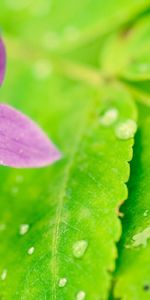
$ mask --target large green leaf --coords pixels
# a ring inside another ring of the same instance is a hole
[[[150,109],[141,105],[139,107],[139,130],[136,136],[133,162],[131,164],[131,178],[129,184],[129,198],[126,203],[123,210],[125,215],[123,223],[123,236],[119,248],[119,259],[115,279],[116,277],[115,295],[117,299],[130,300],[146,300],[150,299],[150,240],[149,242],[150,234],[150,226],[149,193],[149,180],[150,158],[149,144],[150,140],[149,130],[150,124]]]
[[[125,0],[121,1],[117,0],[98,1],[96,0],[84,0],[68,1],[56,0],[52,2],[48,0],[39,0],[35,2],[34,0],[26,0],[22,1],[18,0],[3,0],[0,4],[0,14],[1,24],[6,32],[19,36],[32,44],[40,46],[52,51],[69,48],[75,45],[80,45],[88,40],[98,36],[98,35],[109,31],[140,13],[150,5],[147,0]]]
[[[48,79],[39,81],[39,73],[29,65],[13,59],[13,62],[9,61],[9,70],[7,79],[0,95],[1,100],[5,100],[26,112],[41,124],[53,138],[54,142],[58,145],[64,156],[63,160],[46,169],[34,170],[15,170],[1,167],[0,188],[1,192],[0,211],[1,229],[0,236],[0,268],[1,272],[0,291],[0,296],[6,300],[13,299],[58,299],[63,300],[74,299],[78,293],[78,299],[83,299],[85,291],[87,300],[107,297],[110,284],[110,271],[114,270],[116,254],[115,242],[119,239],[121,232],[120,222],[117,216],[117,210],[121,202],[127,198],[127,189],[125,185],[129,176],[129,167],[128,162],[132,156],[133,139],[124,140],[116,137],[116,126],[128,119],[136,119],[136,111],[131,98],[121,87],[111,87],[99,92],[81,84],[54,74]],[[110,126],[106,126],[112,119],[106,117],[105,111],[111,108],[118,109],[119,116],[115,123]],[[24,235],[19,234],[19,228],[21,224],[29,224],[29,231]]]
[[[131,94],[144,103],[149,104],[150,56],[150,47],[149,36],[150,30],[148,9],[150,5],[148,0],[121,1],[117,0],[106,1],[90,0],[63,1],[54,0],[51,5],[49,0],[23,0],[1,0],[0,5],[0,17],[7,46],[8,60],[8,71],[6,81],[0,92],[0,101],[10,103],[29,115],[41,125],[63,153],[63,159],[52,166],[38,170],[17,170],[1,167],[0,178],[0,188],[1,192],[0,211],[0,299],[5,300],[35,300],[85,300],[93,300],[108,299],[117,255],[116,243],[121,235],[121,228],[119,207],[128,195],[126,184],[129,177],[129,162],[132,157],[133,133],[135,129],[136,110]],[[148,219],[148,176],[149,110],[139,105],[140,117],[139,124],[140,128],[136,138],[135,153],[129,187],[129,198],[124,208],[125,217],[123,223],[123,238],[119,246],[119,259],[115,276],[115,296],[125,300],[150,299],[149,288],[149,237],[150,225]],[[28,224],[29,226],[20,227],[21,224]],[[119,84],[120,79],[125,86]],[[128,133],[131,138],[126,139]],[[143,248],[142,243],[148,246]]]

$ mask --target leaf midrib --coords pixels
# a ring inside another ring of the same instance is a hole
[[[85,111],[83,115],[84,116],[81,116],[84,121],[79,132],[78,137],[75,143],[70,156],[70,159],[66,168],[64,178],[64,182],[61,189],[60,194],[58,205],[56,212],[55,221],[54,225],[55,224],[52,235],[52,256],[51,263],[52,283],[52,300],[57,300],[57,295],[56,288],[59,270],[59,267],[57,261],[58,248],[59,240],[59,230],[61,222],[61,219],[64,201],[65,201],[66,191],[68,184],[72,167],[73,167],[74,159],[78,152],[79,146],[83,138],[84,134],[86,130],[87,123],[89,114],[91,110],[91,108],[93,101],[88,101],[90,102]]]

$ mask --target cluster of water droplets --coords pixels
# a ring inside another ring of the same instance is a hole
[[[134,137],[135,134],[137,129],[137,125],[135,121],[131,119],[127,119],[123,121],[119,122],[118,120],[119,116],[119,111],[115,108],[111,108],[104,112],[104,114],[100,116],[99,122],[100,124],[105,127],[110,127],[108,126],[114,125],[114,129],[116,137],[119,139],[123,140],[127,140]]]
[[[22,236],[26,235],[30,228],[30,225],[26,223],[27,224],[20,224],[18,231],[19,235]],[[7,277],[8,271],[5,267],[2,272],[0,276],[1,280],[4,281]],[[17,175],[16,178],[15,182],[18,184],[21,184],[22,183],[24,179],[22,175]],[[19,190],[19,187],[17,185],[12,187],[11,192],[15,197]],[[34,253],[35,249],[32,245],[27,251],[28,256],[29,255],[32,255]],[[0,232],[1,232],[5,231],[7,227],[6,224],[2,223],[1,225],[0,223]]]
[[[88,247],[88,241],[84,240],[80,240],[78,241],[77,241],[73,244],[72,249],[73,256],[77,259],[79,259],[83,257]],[[81,291],[77,292],[77,293],[75,297],[76,300],[84,300],[86,296],[86,295],[85,291]],[[65,287],[68,281],[66,277],[62,277],[64,278],[60,278],[58,282],[58,286],[61,288]]]

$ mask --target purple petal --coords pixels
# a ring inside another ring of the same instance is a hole
[[[4,45],[2,40],[0,37],[0,86],[3,82],[5,73],[6,61],[6,53]]]
[[[4,104],[0,104],[0,164],[17,168],[21,168],[40,167],[48,165],[61,158],[60,153],[43,132],[34,122],[24,115],[18,111],[9,106]]]

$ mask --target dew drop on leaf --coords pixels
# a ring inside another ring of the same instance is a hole
[[[104,126],[109,126],[111,125],[117,120],[118,116],[118,110],[116,108],[112,108],[107,111],[101,116],[99,122],[100,120],[100,124],[102,124]]]
[[[1,274],[1,280],[5,281],[4,280],[6,279],[7,275],[7,269],[4,269]]]
[[[28,232],[29,228],[29,224],[21,224],[19,230],[20,235],[24,235]]]
[[[33,246],[32,247],[28,249],[28,254],[31,255],[34,253],[35,249]]]
[[[84,291],[79,291],[76,296],[76,300],[84,300],[86,295]]]
[[[58,283],[59,288],[60,287],[64,287],[67,283],[67,278],[60,278],[59,282]]]
[[[128,120],[117,125],[115,131],[117,138],[124,140],[126,140],[134,137],[134,133],[135,134],[137,129],[137,125],[135,121],[133,120],[128,119]]]
[[[84,255],[86,251],[88,246],[88,242],[85,240],[79,240],[81,241],[76,241],[78,242],[74,243],[73,248],[73,254],[76,258],[80,258]]]

